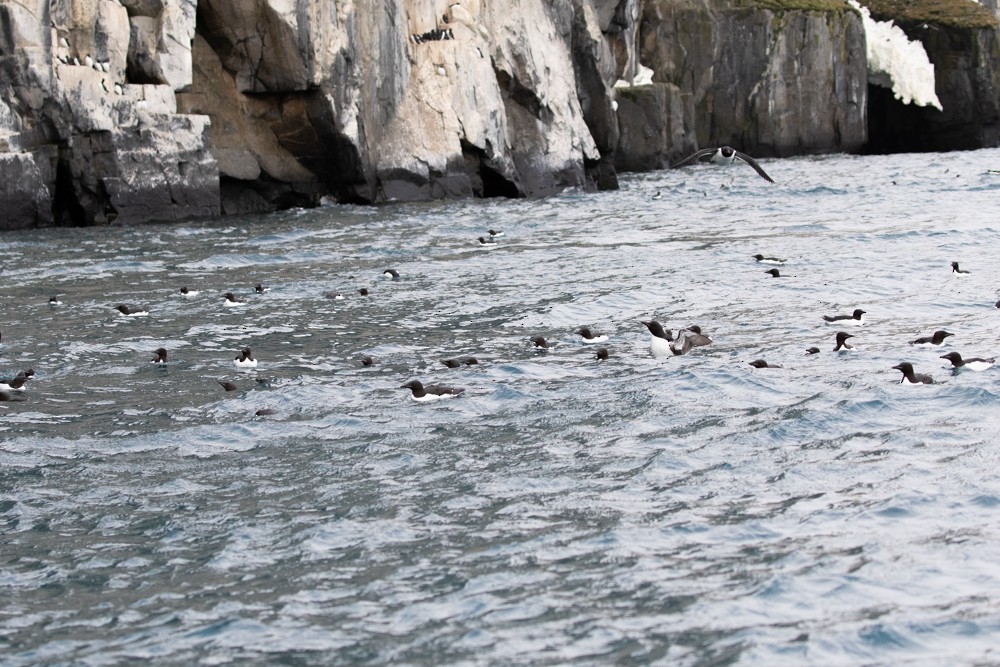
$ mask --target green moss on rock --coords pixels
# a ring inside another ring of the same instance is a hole
[[[944,26],[970,29],[997,28],[997,20],[989,10],[970,0],[862,0],[861,4],[868,7],[874,20],[891,20],[899,22],[928,23]]]
[[[794,11],[835,12],[842,12],[850,9],[844,0],[736,0],[735,5],[739,7],[767,9],[775,12]]]

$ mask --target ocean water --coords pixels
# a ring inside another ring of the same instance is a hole
[[[568,192],[546,199],[328,208],[173,225],[18,232],[0,235],[0,378],[34,367],[28,389],[0,407],[0,665],[32,665],[975,665],[1000,663],[1000,369],[955,373],[939,355],[994,356],[1000,322],[1000,150],[948,154],[822,157],[764,161],[774,186],[744,166],[691,168],[624,177],[617,193]],[[653,358],[643,321],[653,317],[671,329],[698,323],[715,341],[682,357]],[[850,353],[832,353],[835,331],[821,316],[867,310]],[[466,388],[457,399],[417,403],[399,386],[412,378]],[[585,324],[608,336],[609,359],[601,362],[574,331]],[[892,367],[904,360],[934,377],[936,385],[906,386]],[[915,348],[908,341],[942,328],[954,333],[940,349]],[[767,276],[754,253],[785,257],[781,278]],[[247,345],[260,361],[256,371],[237,371],[232,358]],[[504,231],[495,248],[481,249],[476,240],[490,228]],[[124,317],[113,309],[120,302],[146,307],[148,316]],[[471,355],[481,363],[449,370],[440,360]],[[559,344],[540,353],[527,340],[535,334]],[[171,355],[165,368],[148,363],[160,345]],[[227,290],[246,300],[243,306],[223,307]],[[783,368],[755,369],[747,363],[760,357]],[[952,260],[971,273],[953,275]]]

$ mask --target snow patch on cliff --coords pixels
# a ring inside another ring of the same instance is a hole
[[[849,4],[860,12],[866,35],[869,82],[891,89],[895,97],[905,104],[913,103],[919,106],[932,106],[942,111],[941,104],[935,93],[935,71],[920,41],[910,41],[902,30],[890,21],[876,21],[871,18],[869,10],[856,0],[848,0]]]

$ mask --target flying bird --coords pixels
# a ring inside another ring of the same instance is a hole
[[[720,165],[731,165],[738,159],[754,168],[761,177],[774,184],[774,181],[761,167],[754,158],[729,146],[723,146],[718,148],[708,148],[702,149],[685,158],[670,168],[678,168],[696,161],[709,162]]]

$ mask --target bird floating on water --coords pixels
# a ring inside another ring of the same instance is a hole
[[[951,352],[940,357],[940,358],[949,360],[952,364],[953,368],[957,369],[966,368],[973,371],[983,371],[993,366],[996,362],[996,358],[984,358],[974,357],[965,359],[957,352]]]
[[[900,371],[904,374],[899,384],[933,384],[934,380],[927,374],[916,373],[910,362],[902,362],[892,368]]]
[[[466,390],[463,388],[457,388],[440,385],[429,385],[425,386],[418,380],[411,380],[399,388],[406,388],[411,390],[411,398],[416,401],[429,401],[456,397]]]
[[[838,315],[834,316],[824,315],[823,320],[831,324],[836,323],[849,325],[860,326],[864,324],[864,315],[867,311],[860,309],[855,309],[851,315]]]

